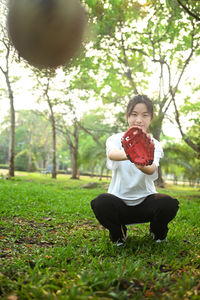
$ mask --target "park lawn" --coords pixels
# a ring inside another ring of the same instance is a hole
[[[154,243],[148,233],[149,224],[142,224],[135,226],[129,226],[127,244],[125,248],[117,248],[109,240],[107,231],[98,224],[90,208],[90,201],[99,194],[106,191],[108,184],[107,180],[100,181],[96,179],[82,178],[78,180],[72,180],[66,176],[58,176],[57,180],[51,179],[49,175],[19,173],[15,178],[10,180],[0,179],[0,208],[1,212],[0,231],[0,298],[9,300],[26,299],[103,299],[200,299],[200,192],[198,188],[175,186],[168,186],[158,192],[167,193],[180,200],[180,209],[175,219],[170,223],[167,243]],[[88,181],[97,182],[98,186],[92,189],[82,188]]]

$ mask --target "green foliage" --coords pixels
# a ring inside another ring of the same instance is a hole
[[[9,145],[9,132],[8,128],[5,128],[7,129],[1,130],[0,134],[0,138],[1,142],[0,145],[0,163],[7,163],[8,161]]]
[[[127,245],[124,249],[117,248],[110,242],[108,234],[95,218],[90,206],[90,201],[99,194],[105,192],[108,183],[105,179],[102,183],[95,181],[99,187],[92,189],[84,189],[82,185],[95,180],[81,177],[80,181],[70,179],[66,176],[58,176],[57,182],[44,175],[20,173],[14,180],[0,180],[0,210],[1,218],[0,222],[1,232],[0,291],[2,299],[57,299],[61,300],[114,299],[124,300],[129,299],[198,299],[200,272],[199,246],[200,222],[198,217],[199,205],[199,190],[194,188],[178,186],[170,186],[160,191],[178,199],[180,203],[180,209],[175,219],[169,224],[168,242],[159,244],[153,242],[148,232],[150,224],[141,224],[128,227],[128,235]]]
[[[30,154],[28,150],[26,149],[17,154],[15,158],[15,169],[17,170],[24,171],[28,171],[33,172],[37,170],[36,159],[32,152],[31,155],[31,163],[29,167],[29,156]]]
[[[21,110],[17,112],[17,119],[15,133],[15,137],[16,153],[20,152],[24,149],[28,149],[31,147],[37,161],[37,164],[41,166],[41,168],[45,168],[47,161],[47,157],[50,157],[52,140],[51,135],[50,124],[48,118],[48,113],[44,111],[43,115],[40,111],[34,110]]]
[[[193,185],[200,180],[200,170],[199,165],[200,161],[198,155],[188,146],[185,143],[181,142],[179,143],[175,142],[171,139],[165,144],[164,149],[165,155],[163,159],[162,160],[162,168],[165,173],[166,174],[171,175],[178,179],[179,180],[185,180],[189,181],[191,185]]]
[[[9,167],[9,165],[7,164],[0,164],[0,169],[8,169]]]
[[[199,150],[197,153],[197,156],[200,160],[200,134],[199,136],[200,128],[200,105],[199,98],[196,98],[194,95],[194,99],[192,98],[187,97],[184,102],[184,106],[183,104],[180,109],[180,114],[183,119],[187,118],[188,122],[188,125],[185,133],[188,138],[197,146]],[[199,84],[194,90],[194,92],[199,92]]]
[[[84,169],[91,172],[96,172],[100,175],[105,169],[106,163],[105,144],[106,140],[110,135],[114,133],[112,126],[108,122],[104,117],[104,111],[95,110],[90,113],[84,115],[81,121],[82,128],[85,128],[85,130],[82,129],[80,135],[79,139],[80,143],[79,150],[79,164],[82,170]]]

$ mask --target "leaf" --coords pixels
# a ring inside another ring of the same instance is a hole
[[[148,298],[150,297],[156,299],[156,295],[155,292],[151,291],[152,290],[147,290],[145,293],[145,297],[149,297]]]

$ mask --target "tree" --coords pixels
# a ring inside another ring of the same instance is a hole
[[[62,82],[58,85],[60,86],[59,93],[59,112],[57,115],[57,128],[64,138],[65,139],[69,149],[71,159],[72,175],[73,179],[79,179],[79,164],[78,159],[79,149],[79,145],[80,121],[82,113],[82,110],[86,109],[87,105],[87,101],[92,95],[95,99],[94,90],[97,91],[96,86],[96,80],[92,76],[85,72],[84,74],[82,71],[82,67],[85,71],[85,68],[89,69],[93,67],[90,60],[85,57],[85,51],[83,51],[81,56],[77,58],[67,65],[62,68]]]
[[[58,99],[54,97],[50,97],[50,89],[54,76],[55,78],[55,74],[53,71],[49,70],[42,71],[35,69],[34,70],[38,84],[37,86],[42,92],[41,100],[42,99],[44,99],[48,105],[49,111],[49,120],[51,124],[52,134],[52,178],[56,179],[57,172],[56,161],[56,120],[55,116],[54,107],[59,103]]]
[[[79,179],[78,161],[79,141],[79,128],[77,118],[76,120],[76,117],[70,127],[65,121],[62,121],[62,123],[58,124],[57,127],[59,131],[62,135],[66,141],[67,145],[68,145],[71,159],[72,174],[71,179]]]
[[[0,163],[3,164],[7,164],[9,160],[9,128],[7,127],[5,128],[1,128],[0,137],[1,142],[0,145]]]
[[[79,140],[79,127],[77,113],[77,107],[75,101],[72,101],[70,95],[67,95],[67,99],[63,99],[62,102],[63,107],[63,111],[60,115],[57,120],[57,130],[61,133],[65,140],[69,148],[70,155],[71,159],[72,174],[71,178],[74,179],[78,179],[79,177],[78,162]]]
[[[178,110],[175,100],[174,103],[176,117],[176,121],[178,125],[179,130],[183,139],[188,146],[193,150],[194,150],[199,158],[200,158],[200,139],[199,135],[200,129],[200,105],[199,101],[197,100],[198,102],[190,101],[190,99],[186,98],[185,101],[184,105],[179,109]],[[187,127],[187,132],[185,132],[182,125],[181,116],[184,116],[184,121],[186,117],[187,118],[188,114],[190,114],[190,125],[192,121],[192,125],[188,128]],[[199,85],[196,90],[199,91]],[[193,94],[194,96],[195,94],[195,90]]]
[[[30,152],[26,149],[17,154],[15,158],[15,165],[17,170],[24,171],[33,172],[37,170],[36,161],[35,157],[32,152],[30,156]]]
[[[186,144],[182,141],[178,143],[171,139],[169,139],[166,144],[164,148],[165,154],[165,156],[162,162],[163,168],[165,174],[173,175],[173,177],[179,180],[185,180],[189,181],[192,186],[196,182],[198,182],[200,177],[199,160],[197,156],[193,150]]]
[[[95,168],[99,174],[102,176],[106,166],[106,160],[107,160],[105,151],[106,143],[106,139],[116,130],[109,124],[109,120],[105,118],[105,110],[103,109],[100,111],[97,109],[84,114],[82,118],[79,123],[80,129],[81,130],[80,135],[80,165],[86,168],[92,173],[94,173]]]
[[[13,81],[17,80],[19,79],[14,77],[12,81],[11,76],[11,66],[14,54],[13,51],[12,46],[8,38],[7,33],[5,22],[5,16],[7,12],[7,9],[5,1],[1,1],[0,4],[0,14],[1,18],[0,31],[1,29],[0,42],[1,48],[0,52],[2,60],[5,62],[1,64],[0,69],[5,79],[6,84],[7,88],[7,92],[10,103],[10,132],[9,153],[9,176],[14,176],[14,167],[15,147],[15,116],[14,99],[14,95],[12,85]]]
[[[21,110],[16,112],[16,128],[15,132],[16,140],[15,138],[16,144],[15,146],[16,154],[26,148],[29,152],[29,158],[31,157],[31,153],[34,153],[37,161],[37,165],[41,168],[46,168],[49,163],[50,152],[52,142],[51,135],[51,127],[49,121],[46,117],[47,114],[48,117],[48,111],[46,114],[39,111],[35,110]]]

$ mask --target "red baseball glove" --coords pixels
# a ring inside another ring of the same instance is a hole
[[[122,145],[126,154],[128,159],[133,163],[143,166],[147,166],[152,164],[154,159],[154,150],[155,148],[154,143],[148,134],[139,127],[134,126],[127,130],[122,138]]]

